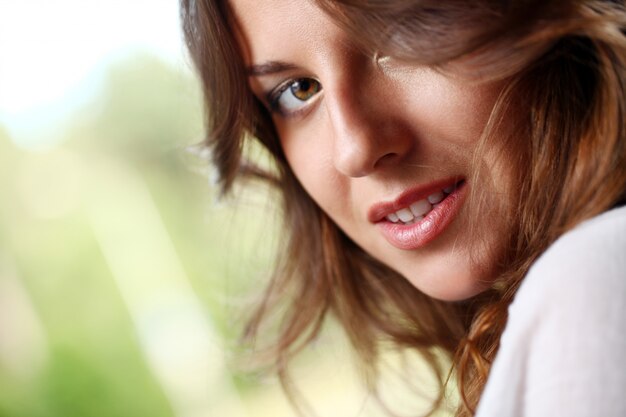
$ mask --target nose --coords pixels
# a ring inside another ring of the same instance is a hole
[[[413,141],[408,130],[402,121],[401,114],[393,110],[386,94],[376,94],[376,88],[369,88],[374,86],[361,84],[361,88],[355,89],[354,82],[349,83],[341,83],[340,87],[333,89],[326,89],[325,94],[326,107],[332,130],[333,140],[333,163],[338,171],[349,177],[363,177],[396,165],[402,162],[411,149]]]

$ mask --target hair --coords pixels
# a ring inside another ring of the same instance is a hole
[[[182,19],[187,45],[202,83],[206,107],[206,146],[211,149],[221,191],[228,194],[237,178],[262,178],[280,191],[285,237],[274,274],[245,334],[254,339],[264,322],[273,322],[275,313],[280,314],[276,339],[268,350],[286,391],[292,392],[287,370],[290,359],[318,336],[325,318],[330,313],[342,326],[361,361],[369,388],[375,391],[376,361],[384,344],[417,351],[428,361],[443,387],[448,382],[448,371],[437,358],[442,351],[450,357],[462,399],[457,416],[473,415],[483,389],[507,319],[507,309],[531,264],[553,241],[579,223],[623,202],[626,195],[626,132],[624,128],[626,105],[626,12],[622,1],[590,0],[447,1],[435,0],[315,0],[367,53],[379,53],[453,72],[455,62],[464,61],[466,77],[506,81],[493,110],[477,152],[494,146],[501,151],[501,163],[514,167],[515,202],[499,215],[513,216],[508,238],[499,250],[491,288],[466,302],[452,303],[432,299],[354,244],[311,199],[297,181],[282,152],[270,116],[249,90],[243,58],[233,32],[235,23],[225,0],[181,0]],[[262,169],[243,155],[246,141],[259,141],[273,157],[274,169]]]

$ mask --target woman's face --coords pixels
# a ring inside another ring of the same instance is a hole
[[[487,278],[494,263],[492,250],[502,238],[505,229],[498,217],[485,212],[471,225],[466,220],[475,200],[469,195],[480,195],[495,203],[506,194],[504,175],[491,167],[488,157],[473,162],[473,153],[500,89],[500,85],[470,83],[444,75],[431,68],[404,64],[388,58],[377,59],[360,53],[344,32],[334,25],[323,12],[308,0],[229,0],[239,27],[237,34],[249,72],[249,83],[254,93],[270,110],[286,157],[293,171],[307,192],[350,238],[371,255],[401,274],[420,290],[433,297],[446,300],[460,300],[479,293],[489,285]],[[490,184],[471,181],[477,165],[486,166]]]

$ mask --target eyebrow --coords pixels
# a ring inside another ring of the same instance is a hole
[[[247,68],[247,72],[249,76],[262,76],[274,74],[291,70],[298,68],[294,65],[280,61],[269,61],[264,63],[256,65],[252,65]]]

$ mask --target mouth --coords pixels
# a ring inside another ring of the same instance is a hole
[[[422,247],[438,237],[454,219],[461,208],[467,188],[465,179],[456,179],[440,181],[408,190],[391,202],[376,204],[368,211],[368,219],[380,229],[384,237],[394,246],[400,249],[412,250]]]

